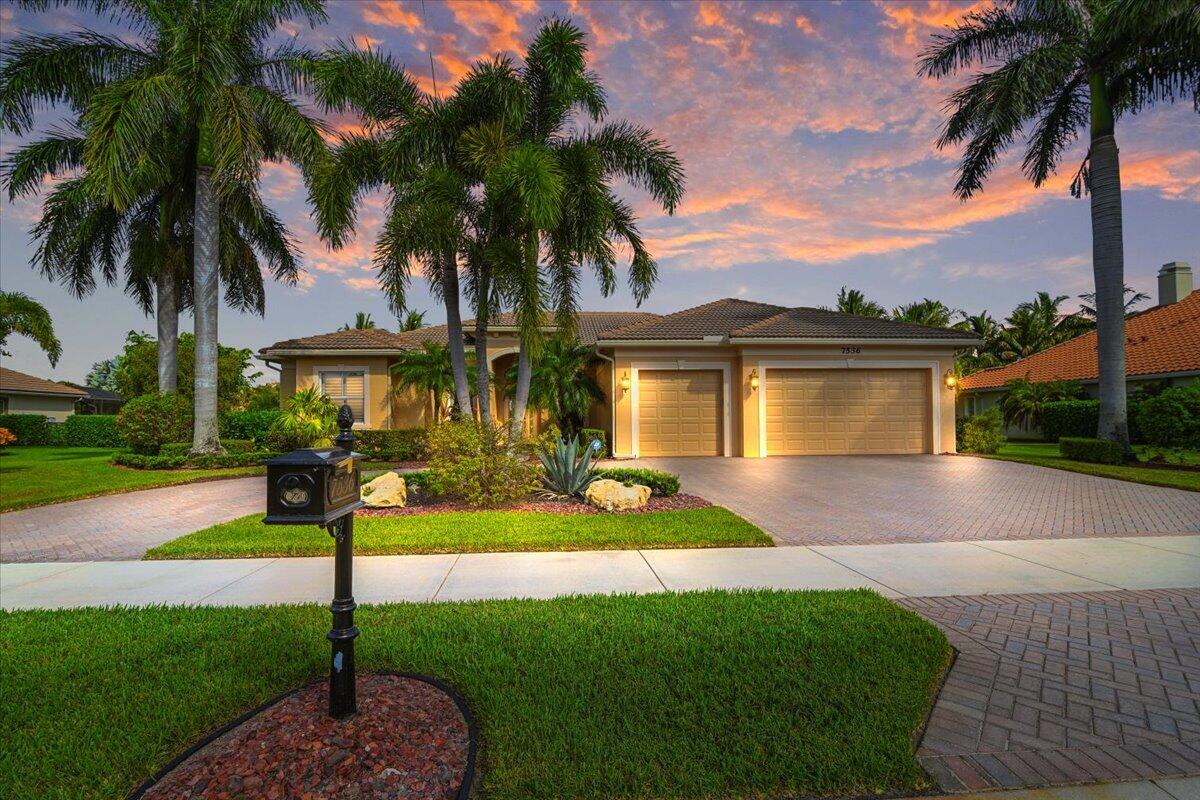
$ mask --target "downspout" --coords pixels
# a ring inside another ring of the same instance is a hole
[[[616,410],[616,389],[615,358],[603,354],[598,347],[595,352],[598,357],[610,364],[610,440],[609,444],[610,452],[610,458],[615,458],[615,444],[616,424],[615,420]]]

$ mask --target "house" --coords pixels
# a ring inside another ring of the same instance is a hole
[[[65,383],[86,393],[85,397],[78,402],[76,411],[80,414],[91,414],[114,415],[119,412],[125,401],[118,393],[102,388],[67,382]]]
[[[1130,316],[1125,322],[1125,340],[1127,390],[1131,392],[1146,384],[1187,385],[1200,379],[1200,291],[1193,291],[1193,277],[1189,265],[1183,262],[1172,262],[1163,266],[1158,273],[1159,302],[1156,307]],[[1003,366],[980,371],[960,379],[959,416],[972,416],[997,404],[1005,393],[1004,386],[1011,380],[1023,378],[1038,382],[1060,379],[1079,381],[1089,396],[1098,397],[1097,333],[1091,331],[1046,350]],[[1040,431],[1011,429],[1006,433],[1014,438],[1040,438]]]
[[[579,312],[576,328],[580,341],[595,347],[598,361],[595,377],[606,393],[606,402],[594,405],[587,424],[605,429],[617,457],[692,455],[759,457],[769,455],[954,452],[954,389],[950,387],[955,351],[978,342],[963,331],[928,327],[803,307],[795,308],[735,299],[725,299],[666,315],[637,312]],[[445,325],[404,333],[381,330],[347,330],[279,342],[260,350],[260,358],[280,371],[281,398],[315,384],[338,402],[349,402],[360,426],[383,428],[424,426],[433,418],[429,402],[417,392],[400,389],[388,369],[400,353],[427,340],[446,342]],[[503,374],[516,357],[519,344],[511,316],[505,315],[489,328],[488,356],[495,379],[493,408],[501,421],[507,417]],[[462,332],[472,350],[472,322],[467,321]]]
[[[58,423],[75,413],[76,402],[87,396],[86,392],[68,385],[43,379],[6,368],[0,367],[0,414],[39,414]]]

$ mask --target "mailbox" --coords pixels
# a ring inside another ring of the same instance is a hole
[[[291,453],[266,460],[268,485],[266,524],[314,524],[323,526],[362,507],[359,463],[365,456],[336,447],[295,450]]]

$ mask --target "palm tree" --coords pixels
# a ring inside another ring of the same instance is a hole
[[[1088,326],[1078,315],[1063,313],[1059,308],[1068,299],[1067,295],[1051,297],[1048,292],[1038,292],[1034,300],[1021,303],[1006,320],[1006,325],[1001,331],[996,343],[997,353],[1006,362],[1029,356],[1071,339],[1083,332]]]
[[[1135,306],[1151,298],[1148,294],[1140,292],[1126,285],[1123,290],[1123,304],[1124,316],[1128,317],[1136,312]],[[1095,307],[1096,299],[1095,292],[1081,294],[1077,297],[1083,301],[1078,315],[1089,322],[1089,326],[1094,327],[1097,316]]]
[[[962,312],[947,307],[942,301],[926,298],[893,309],[891,316],[893,320],[932,327],[945,328],[950,326],[954,317]]]
[[[1001,361],[996,348],[1002,332],[997,322],[985,311],[975,315],[969,315],[965,312],[960,312],[962,320],[953,327],[969,332],[981,343],[971,351],[961,351],[956,358],[956,367],[959,375],[968,375],[983,369],[1000,365]]]
[[[353,325],[349,323],[344,324],[339,330],[355,330],[374,329],[376,326],[369,313],[363,312],[356,312],[356,316]]]
[[[244,189],[256,186],[262,160],[292,160],[308,172],[326,156],[319,123],[302,112],[287,96],[300,77],[291,43],[269,51],[264,44],[280,23],[299,13],[313,23],[326,19],[323,0],[263,0],[254,3],[202,2],[112,4],[115,15],[138,31],[137,43],[88,31],[59,36],[24,36],[12,43],[0,80],[0,115],[16,133],[31,128],[35,103],[64,101],[82,118],[84,190],[119,213],[131,209],[148,194],[174,181],[181,162],[194,167],[192,208],[193,306],[196,340],[194,453],[220,452],[217,434],[217,308],[221,274],[222,206]],[[76,0],[77,4],[94,9],[110,6],[96,0]]]
[[[420,349],[407,350],[400,355],[391,369],[396,376],[400,387],[417,389],[429,393],[433,412],[432,421],[440,421],[450,415],[455,397],[455,380],[449,349],[446,345],[425,341]],[[473,370],[468,364],[468,370],[471,374]]]
[[[598,360],[592,348],[562,334],[556,334],[548,339],[531,368],[529,405],[536,409],[548,411],[565,438],[571,439],[584,425],[588,411],[594,403],[604,403],[605,395],[589,369]],[[514,395],[518,366],[515,362],[509,369],[507,379],[510,397]]]
[[[1076,399],[1082,395],[1082,388],[1076,381],[1058,380],[1043,382],[1033,382],[1026,378],[1010,380],[1005,386],[1006,392],[999,403],[1005,425],[1010,426],[1019,426],[1024,430],[1041,427],[1045,404],[1049,402]]]
[[[399,324],[399,331],[406,332],[418,330],[423,327],[426,314],[424,311],[407,310],[402,316],[398,316]]]
[[[856,289],[849,289],[843,285],[839,291],[835,310],[842,313],[875,318],[883,318],[887,316],[887,311],[883,306],[873,301],[867,300],[863,292]]]
[[[29,337],[43,350],[53,367],[62,354],[61,344],[54,332],[51,317],[45,307],[24,293],[0,291],[0,355],[7,356],[11,355],[5,348],[8,337],[13,334]]]
[[[1124,271],[1120,174],[1114,123],[1155,103],[1191,97],[1200,111],[1200,16],[1194,0],[1011,0],[1003,5],[967,14],[960,23],[939,34],[919,58],[919,74],[939,79],[982,66],[949,98],[950,116],[937,143],[940,148],[967,142],[954,192],[964,200],[979,192],[1001,152],[1027,131],[1023,171],[1038,188],[1053,174],[1065,151],[1086,127],[1090,146],[1071,188],[1076,196],[1090,191],[1097,320],[1100,406],[1098,436],[1130,447],[1126,407],[1123,289]]]

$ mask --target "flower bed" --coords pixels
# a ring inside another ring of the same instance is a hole
[[[623,514],[707,508],[713,506],[709,501],[696,495],[678,494],[670,497],[652,496],[645,507],[609,513],[576,499],[532,499],[507,504],[491,510],[551,513],[568,515],[579,514]],[[479,510],[463,502],[430,497],[425,493],[414,490],[409,496],[409,505],[403,508],[367,508],[359,511],[357,516],[370,517],[383,517],[425,515],[438,513],[476,511]]]

